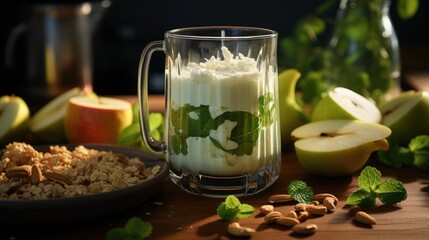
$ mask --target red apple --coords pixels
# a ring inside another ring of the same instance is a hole
[[[74,97],[69,100],[66,115],[65,113],[64,124],[65,130],[68,141],[74,143],[103,143],[116,144],[118,141],[118,136],[122,129],[126,127],[132,123],[133,114],[132,111],[132,106],[129,102],[115,98],[99,97],[77,96],[79,97]]]

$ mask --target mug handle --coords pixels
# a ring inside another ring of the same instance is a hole
[[[139,118],[140,130],[142,138],[148,149],[156,153],[163,153],[166,149],[166,142],[161,142],[156,140],[151,137],[148,119],[149,119],[148,100],[148,77],[150,61],[153,53],[156,51],[164,51],[163,45],[163,41],[160,40],[149,43],[142,52],[140,59],[138,71],[138,94],[139,114]]]

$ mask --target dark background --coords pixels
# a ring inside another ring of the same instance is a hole
[[[312,12],[322,0],[281,1],[269,0],[250,1],[230,0],[204,1],[200,0],[112,0],[112,4],[100,22],[93,36],[93,80],[94,90],[101,95],[136,94],[137,71],[140,54],[146,44],[154,40],[161,40],[165,31],[175,28],[208,25],[242,25],[268,28],[278,31],[280,38],[290,35],[294,25],[298,20]],[[428,34],[429,28],[429,1],[421,0],[419,11],[413,19],[406,21],[400,20],[396,12],[396,0],[392,0],[391,16],[400,42],[403,72],[412,71],[429,71],[428,56],[426,55],[429,44]],[[19,94],[24,87],[26,81],[22,74],[26,69],[6,69],[4,62],[4,51],[6,40],[13,27],[26,20],[27,7],[34,2],[22,1],[4,1],[1,8],[0,21],[0,95],[7,94]],[[161,93],[163,81],[163,57],[160,52],[155,58],[151,67],[153,73],[151,89],[152,93]],[[25,59],[25,52],[20,47],[17,52],[18,59]],[[328,21],[334,21],[336,9],[332,11],[332,16]]]

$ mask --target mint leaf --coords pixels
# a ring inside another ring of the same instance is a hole
[[[363,169],[358,178],[359,186],[360,189],[363,189],[370,192],[374,190],[382,181],[382,176],[380,172],[375,168],[370,166],[368,166]]]
[[[226,220],[230,220],[234,218],[245,218],[251,216],[254,212],[255,211],[254,207],[248,204],[242,204],[239,200],[238,198],[233,195],[230,195],[226,197],[225,201],[220,204],[217,209],[217,213],[221,219]]]
[[[305,182],[298,180],[294,180],[289,183],[289,184],[287,188],[288,194],[292,196],[295,200],[301,203],[311,203],[313,199],[313,192],[312,188],[308,186]]]
[[[149,237],[152,232],[152,226],[150,223],[142,221],[141,219],[137,217],[133,217],[126,223],[125,227],[125,231],[131,234],[139,237],[139,239],[143,239]]]
[[[255,212],[255,208],[252,206],[248,204],[241,204],[239,208],[239,211],[236,216],[238,218],[246,218],[250,216]]]
[[[230,195],[226,197],[225,201],[221,203],[217,209],[217,213],[221,218],[222,219],[226,220],[230,220],[234,218],[240,211],[240,207],[241,203],[238,198],[233,195]]]
[[[368,166],[363,169],[358,178],[359,184],[359,189],[352,193],[346,200],[346,204],[353,205],[358,205],[365,208],[374,206],[377,198],[384,204],[392,205],[404,200],[407,198],[407,193],[403,185],[400,181],[391,179],[383,182],[381,174],[375,167]]]
[[[225,202],[227,206],[227,207],[232,208],[239,208],[241,204],[241,203],[238,198],[233,195],[228,195],[225,201]]]
[[[140,218],[136,217],[131,217],[133,218],[129,219],[124,228],[115,228],[110,230],[107,234],[107,239],[110,240],[139,240],[144,239],[150,236],[152,232],[152,226],[150,223],[142,221]]]
[[[414,160],[414,154],[407,148],[401,146],[395,145],[394,145],[390,147],[389,151],[385,152],[386,151],[377,151],[378,160],[384,164],[395,168],[399,168],[403,166],[404,165],[412,165]]]
[[[380,200],[383,203],[388,205],[392,205],[402,201],[406,199],[407,197],[407,193],[403,185],[400,181],[392,179],[385,181],[379,185],[375,191],[376,195]]]
[[[181,106],[177,110],[171,109],[170,114],[172,129],[174,133],[171,137],[170,144],[174,153],[188,155],[188,147],[186,141],[189,137],[209,138],[213,146],[225,152],[239,156],[246,155],[251,155],[256,144],[262,127],[270,126],[274,121],[275,117],[275,108],[273,94],[268,93],[258,98],[258,105],[259,113],[257,116],[249,112],[241,111],[227,111],[214,118],[210,115],[210,110],[208,105],[192,106],[188,104]],[[225,149],[220,142],[210,135],[212,130],[217,130],[219,126],[225,123],[227,120],[236,124],[227,140],[237,143],[239,147],[232,149]]]
[[[413,162],[415,166],[421,169],[425,170],[429,168],[429,151],[418,151],[420,152],[416,152],[414,156],[414,162]]]
[[[346,204],[353,205],[359,205],[363,200],[371,196],[370,192],[367,191],[363,189],[359,189],[355,191],[347,198],[346,203]]]
[[[429,150],[429,136],[427,135],[420,135],[415,137],[410,141],[410,142],[408,146],[411,151],[416,152],[414,151],[425,150]]]
[[[217,213],[221,219],[226,220],[230,220],[234,218],[239,212],[239,208],[234,208],[228,207],[228,205],[224,202],[223,202],[218,206],[217,211]]]
[[[378,151],[377,153],[379,161],[389,166],[397,168],[401,167],[404,165],[413,165],[421,169],[425,170],[429,168],[429,135],[421,135],[417,136],[410,141],[408,148],[396,145],[391,146],[390,150],[387,152]]]
[[[427,135],[421,135],[416,137],[411,140],[408,147],[409,147],[410,151],[414,153],[414,155],[413,164],[417,167],[424,170],[428,169],[429,165],[429,136]]]

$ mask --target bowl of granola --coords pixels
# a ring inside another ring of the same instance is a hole
[[[132,207],[142,203],[152,197],[160,188],[159,183],[167,179],[169,170],[166,162],[161,156],[146,152],[138,149],[113,145],[86,144],[47,145],[32,146],[28,144],[15,142],[8,145],[0,152],[0,211],[2,216],[0,223],[5,224],[42,224],[63,221],[73,221],[106,215]]]

